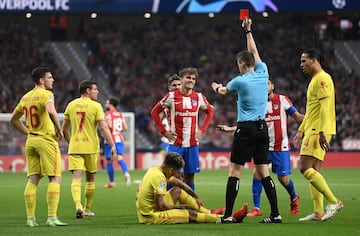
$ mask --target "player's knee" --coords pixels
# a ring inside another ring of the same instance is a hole
[[[280,182],[283,186],[287,186],[289,184],[289,180],[290,180],[289,176],[278,176],[279,183]]]

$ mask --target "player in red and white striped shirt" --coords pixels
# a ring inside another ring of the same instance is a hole
[[[172,74],[168,79],[168,91],[173,91],[178,90],[181,86],[181,82],[179,76],[176,74]],[[170,127],[168,117],[170,117],[170,115],[168,110],[167,108],[164,112],[162,120],[162,122],[164,125],[166,130],[169,131],[170,129]],[[168,139],[164,136],[162,136],[161,139],[162,145],[162,149],[167,153],[170,144]]]
[[[177,152],[182,156],[185,162],[184,173],[184,181],[193,189],[195,189],[194,180],[194,174],[200,172],[200,168],[198,148],[199,141],[210,123],[214,113],[214,109],[203,94],[193,90],[196,80],[198,76],[198,72],[196,68],[185,68],[179,71],[179,75],[181,82],[181,88],[175,91],[169,92],[152,109],[151,114],[157,128],[170,142],[168,152]],[[168,108],[170,115],[169,117],[170,131],[166,131],[165,127],[161,121],[161,113]],[[206,113],[203,122],[200,127],[198,126],[199,110],[204,110]]]
[[[117,161],[121,168],[125,176],[125,182],[127,186],[131,185],[130,175],[128,171],[128,167],[123,157],[124,153],[124,139],[122,133],[128,130],[128,126],[126,121],[122,113],[116,109],[119,101],[116,97],[112,97],[107,99],[105,105],[107,111],[105,114],[105,118],[115,144],[117,153]],[[113,188],[116,186],[114,180],[114,169],[112,161],[110,159],[111,156],[110,151],[110,146],[105,140],[104,147],[104,154],[107,160],[107,169],[109,177],[109,182],[103,187],[109,188]]]

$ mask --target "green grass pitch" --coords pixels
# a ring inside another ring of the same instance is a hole
[[[312,212],[312,203],[307,183],[296,168],[292,175],[296,189],[300,197],[300,213],[296,216],[291,216],[289,212],[289,198],[287,193],[272,174],[277,189],[279,208],[283,218],[283,223],[271,225],[258,223],[263,217],[246,217],[243,224],[220,225],[212,224],[155,225],[144,225],[138,224],[135,206],[135,195],[137,188],[137,182],[145,172],[138,170],[131,172],[133,183],[131,187],[125,187],[123,175],[120,171],[116,172],[117,187],[113,189],[106,189],[102,186],[107,182],[107,175],[105,171],[100,171],[97,175],[97,189],[92,209],[96,214],[94,218],[75,219],[75,212],[70,191],[71,177],[68,172],[64,172],[61,188],[61,196],[58,215],[61,220],[70,224],[65,227],[47,227],[45,224],[47,212],[45,197],[47,179],[43,178],[39,184],[36,216],[39,228],[26,228],[26,218],[23,194],[26,178],[26,173],[0,173],[0,235],[26,235],[30,236],[51,235],[98,235],[102,236],[109,235],[139,236],[144,235],[159,236],[163,235],[180,236],[193,235],[197,236],[222,235],[234,235],[238,236],[255,235],[278,235],[282,236],[305,235],[327,236],[336,235],[360,235],[360,184],[359,180],[360,169],[324,169],[322,172],[334,193],[344,202],[344,208],[331,219],[325,222],[299,222],[298,219]],[[208,208],[216,208],[225,204],[225,189],[227,178],[227,170],[204,170],[195,177],[197,191]],[[249,202],[249,208],[252,208],[251,187],[252,170],[245,170],[241,179],[240,190],[234,208],[239,208],[245,202]],[[263,190],[262,199],[262,209],[265,217],[269,212],[269,206]]]

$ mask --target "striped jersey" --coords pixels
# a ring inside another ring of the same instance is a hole
[[[287,121],[287,115],[291,115],[297,111],[289,98],[283,95],[277,94],[274,93],[272,97],[267,104],[267,109],[265,121],[266,121],[268,127],[269,139],[269,151],[288,151],[290,147],[290,144],[288,136]]]
[[[121,112],[114,109],[109,109],[105,114],[105,118],[109,124],[110,122],[111,124],[111,128],[109,127],[112,138],[112,140],[116,143],[123,142],[124,140],[122,133],[124,124],[126,122],[124,117],[122,113]],[[106,141],[105,139],[105,143],[107,143]]]
[[[153,107],[151,114],[155,123],[161,133],[166,133],[165,127],[162,123],[159,115],[165,109],[169,109],[169,116],[168,118],[171,132],[176,132],[177,138],[171,144],[182,147],[190,147],[199,145],[196,137],[196,133],[199,129],[204,132],[208,128],[214,113],[214,109],[203,94],[194,91],[189,95],[183,95],[180,90],[175,90],[177,91],[168,92],[164,98]],[[205,110],[206,115],[200,128],[198,126],[199,110]]]

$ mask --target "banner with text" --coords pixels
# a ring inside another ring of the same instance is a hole
[[[360,8],[360,1],[332,0],[323,0],[319,1],[307,0],[294,0],[290,1],[276,0],[186,0],[105,0],[0,0],[0,12],[33,12],[52,13],[56,12],[65,13],[88,13],[92,12],[111,13],[143,13],[147,12],[160,13],[213,13],[234,12],[238,13],[239,9],[248,9],[252,12],[261,12],[268,11],[272,12],[295,11],[324,10],[355,10]]]

